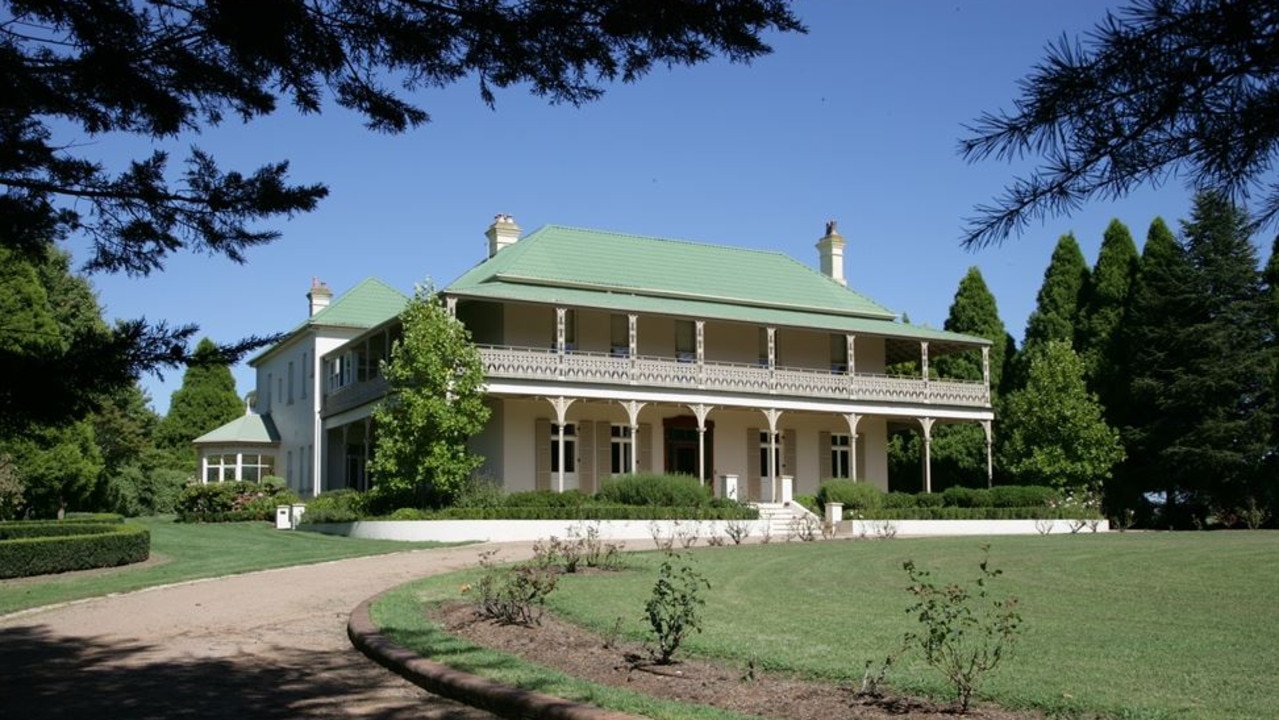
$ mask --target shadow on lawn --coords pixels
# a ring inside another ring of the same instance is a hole
[[[285,718],[362,717],[389,720],[413,718],[489,718],[493,716],[387,680],[387,673],[354,650],[317,655],[288,648],[254,649],[261,654],[240,653],[227,658],[194,658],[178,660],[157,657],[155,645],[110,643],[92,638],[72,641],[52,634],[39,625],[0,629],[0,716],[16,718],[86,718],[99,717],[148,719],[228,717],[236,720]]]

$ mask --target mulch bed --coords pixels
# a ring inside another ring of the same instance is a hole
[[[432,608],[428,616],[448,632],[482,646],[499,650],[595,683],[623,688],[664,699],[712,706],[749,715],[790,720],[830,720],[837,717],[858,720],[924,720],[957,717],[955,706],[917,698],[892,696],[872,697],[858,695],[855,688],[806,680],[738,665],[689,658],[663,667],[649,663],[642,646],[620,642],[608,648],[605,637],[546,613],[537,627],[502,625],[476,618],[472,605],[456,604]],[[991,706],[973,708],[965,717],[987,720],[1030,720],[1043,718],[1039,713],[1014,712]]]

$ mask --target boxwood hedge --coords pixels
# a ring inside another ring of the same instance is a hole
[[[64,522],[24,522],[0,523],[0,578],[11,578],[122,565],[147,560],[150,550],[150,534],[146,528],[129,524],[106,522]]]

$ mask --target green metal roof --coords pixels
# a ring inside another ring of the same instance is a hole
[[[254,413],[248,413],[193,440],[193,444],[276,444],[280,442],[279,434],[269,414],[261,415]]]
[[[535,231],[469,271],[447,288],[445,292],[461,295],[491,283],[579,288],[601,292],[624,292],[642,296],[703,301],[885,319],[893,319],[893,312],[783,253],[550,225]]]
[[[398,315],[403,311],[409,300],[408,296],[381,280],[373,277],[368,277],[335,299],[327,307],[312,315],[290,331],[277,343],[251,359],[248,364],[253,365],[293,339],[297,335],[308,328],[318,326],[360,328],[370,328]]]
[[[987,339],[897,322],[894,314],[864,296],[781,253],[667,240],[549,225],[534,232],[467,272],[443,291],[449,295],[502,302],[522,302],[709,319],[936,342],[940,351],[991,344]]]

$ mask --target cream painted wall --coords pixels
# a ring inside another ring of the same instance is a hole
[[[504,405],[500,399],[486,397],[485,404],[490,409],[490,418],[481,432],[470,439],[469,445],[471,450],[484,457],[484,462],[478,470],[480,476],[499,481],[504,477],[505,453],[502,439],[504,424]]]
[[[505,336],[504,344],[517,347],[550,348],[554,347],[556,320],[554,307],[516,304],[507,304],[504,309],[503,327]]]
[[[637,335],[638,353],[642,355],[668,357],[675,357],[675,319],[670,317],[656,316],[640,316],[637,321]]]
[[[862,373],[882,374],[885,370],[885,339],[878,337],[857,336],[855,343],[855,371]]]
[[[714,362],[728,362],[750,364],[756,364],[759,354],[758,327],[731,323],[707,322],[705,328],[705,359]]]

